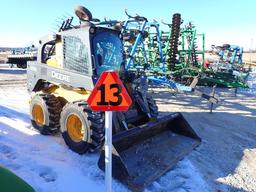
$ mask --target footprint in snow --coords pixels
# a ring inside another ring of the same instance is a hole
[[[4,154],[8,159],[16,159],[16,155],[14,150],[10,147],[1,143],[0,144],[0,153]]]
[[[104,181],[104,174],[102,172],[94,171],[95,172],[90,172],[90,178],[93,180],[100,181]]]
[[[45,182],[53,182],[57,179],[57,175],[56,172],[54,172],[51,168],[43,166],[38,167],[37,169],[39,176],[45,180]]]

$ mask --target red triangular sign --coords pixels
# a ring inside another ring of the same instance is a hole
[[[129,106],[131,105],[132,101],[123,84],[119,78],[118,74],[115,72],[103,72],[97,82],[94,88],[87,101],[87,102],[93,111],[123,111],[128,110]]]

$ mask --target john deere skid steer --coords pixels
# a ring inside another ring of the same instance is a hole
[[[166,172],[193,149],[200,144],[200,139],[180,113],[173,113],[159,119],[157,106],[147,89],[147,79],[143,72],[130,72],[125,67],[126,61],[123,49],[122,37],[119,31],[101,24],[98,20],[92,18],[92,14],[84,7],[78,6],[75,11],[80,20],[80,25],[72,26],[72,18],[63,23],[58,33],[46,36],[39,41],[37,62],[28,62],[27,74],[28,78],[27,85],[32,95],[30,105],[31,121],[34,127],[39,130],[41,134],[47,135],[56,133],[60,130],[63,138],[68,147],[75,152],[81,154],[102,149],[101,155],[98,164],[100,168],[104,170],[104,154],[102,147],[104,143],[104,113],[92,111],[87,103],[87,99],[101,73],[108,70],[117,71],[134,103],[126,112],[114,112],[113,117],[113,176],[135,191],[140,191]]]

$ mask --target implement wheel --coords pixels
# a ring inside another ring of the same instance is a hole
[[[78,18],[83,21],[91,21],[92,19],[92,15],[90,11],[86,8],[82,6],[77,6],[75,9],[75,13]]]
[[[30,108],[31,121],[33,126],[35,129],[39,130],[40,133],[44,135],[48,135],[53,134],[58,132],[60,127],[59,121],[60,117],[60,113],[62,109],[61,103],[60,102],[54,95],[46,94],[41,94],[34,96],[31,101]]]
[[[64,107],[61,113],[60,123],[61,127],[61,131],[64,141],[68,145],[70,149],[77,153],[81,154],[98,149],[102,146],[104,138],[104,120],[103,113],[96,112],[92,112],[85,101],[79,101],[71,103],[67,103]]]
[[[28,63],[24,62],[20,64],[20,68],[25,69],[27,68],[27,64]]]

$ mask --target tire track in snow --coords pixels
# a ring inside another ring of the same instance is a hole
[[[22,110],[25,103],[23,99],[17,98],[11,89],[5,94],[12,94],[0,103],[4,103],[4,106],[0,107],[0,137],[3,151],[7,151],[2,156],[0,162],[8,167],[28,182],[39,192],[48,191],[60,192],[73,191],[79,191],[85,187],[89,191],[104,191],[104,173],[98,169],[97,164],[99,154],[88,154],[81,156],[69,150],[60,137],[50,136],[43,136],[33,129],[30,124],[29,115]],[[174,169],[167,173],[149,187],[145,192],[172,191],[177,192],[192,191],[206,191],[200,174],[193,176],[197,173],[197,169],[192,165],[190,161],[185,159],[178,164]],[[117,192],[121,191],[123,192],[130,191],[115,179],[113,182],[113,191]],[[17,103],[16,111],[11,105],[15,106],[13,102]],[[0,148],[0,154],[2,153]]]
[[[1,87],[6,86],[10,86],[17,87],[17,85],[20,86],[24,86],[26,85],[26,81],[28,80],[24,79],[19,79],[11,80],[5,79],[7,80],[0,80],[0,85]]]

